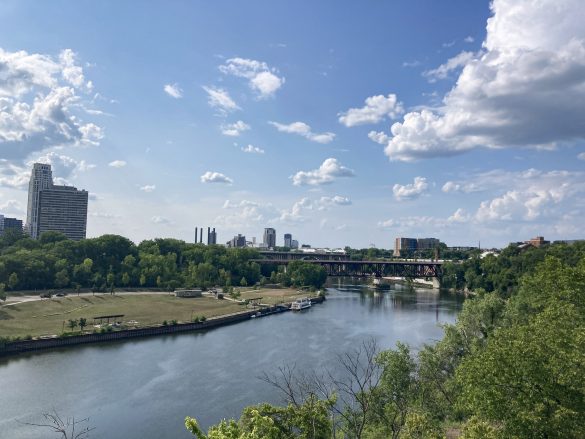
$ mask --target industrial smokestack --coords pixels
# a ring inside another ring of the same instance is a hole
[[[203,240],[203,228],[200,228],[200,243],[204,242],[203,241],[202,238]]]
[[[196,226],[195,231],[195,245],[198,241],[198,229]]]
[[[211,242],[210,241],[211,238],[210,233],[210,229],[211,231],[210,227],[208,227],[207,234],[207,245],[210,245]]]

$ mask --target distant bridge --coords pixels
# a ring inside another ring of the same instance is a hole
[[[272,260],[288,261],[295,260],[343,260],[347,258],[347,255],[343,253],[328,253],[306,252],[287,252],[265,251],[259,251],[260,255],[265,259]]]
[[[320,265],[326,269],[329,276],[390,277],[419,278],[434,278],[441,279],[443,274],[442,266],[444,262],[436,261],[431,262],[427,261],[361,261],[347,260],[345,254],[343,259],[323,259],[319,258],[305,259],[299,258],[295,259],[283,257],[281,258],[273,258],[255,259],[252,261],[262,265],[287,265],[293,260],[303,260],[306,262]],[[306,256],[318,256],[315,254],[303,255]],[[296,253],[287,253],[290,255],[296,255]],[[288,254],[283,252],[283,256]]]

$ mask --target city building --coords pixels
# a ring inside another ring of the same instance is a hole
[[[0,235],[4,234],[4,232],[10,230],[14,230],[22,232],[23,230],[23,221],[15,218],[5,217],[4,215],[0,215]]]
[[[38,239],[43,232],[54,231],[63,233],[67,238],[75,240],[85,239],[87,225],[88,191],[80,190],[72,186],[53,185],[51,165],[35,163],[33,168],[29,185],[27,212],[27,218],[25,230],[33,239]]]
[[[292,248],[292,235],[288,233],[286,234],[284,234],[284,247]]]
[[[214,227],[211,231],[210,227],[208,227],[207,236],[207,244],[209,245],[213,245],[217,244],[217,235]]]
[[[549,241],[544,240],[544,237],[540,236],[536,236],[538,237],[533,238],[528,241],[525,241],[524,243],[532,246],[537,248],[543,245],[548,244],[551,242]]]
[[[295,239],[291,240],[291,249],[297,249],[299,248],[299,244],[298,240],[293,240]]]
[[[407,255],[417,250],[417,238],[410,238],[399,237],[395,239],[394,256],[398,257]]]
[[[266,228],[265,227],[264,232],[263,242],[267,248],[274,248],[276,245],[276,232],[274,228]]]
[[[227,247],[235,248],[246,247],[246,239],[244,235],[239,234],[233,237],[230,241],[229,240],[226,244]]]
[[[429,250],[437,248],[440,244],[440,240],[436,238],[409,238],[399,237],[395,239],[394,256],[398,257],[403,256],[407,256],[411,255],[417,251],[422,250]]]

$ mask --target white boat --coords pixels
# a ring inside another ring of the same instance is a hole
[[[311,300],[308,298],[300,298],[291,304],[291,310],[300,310],[305,309],[311,307]]]

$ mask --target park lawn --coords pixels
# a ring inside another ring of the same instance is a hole
[[[301,297],[316,297],[317,294],[306,291],[300,291],[294,288],[263,289],[254,290],[250,289],[246,291],[243,287],[240,291],[240,299],[249,299],[262,297],[261,303],[273,305],[283,303],[290,303]]]
[[[178,298],[173,295],[150,295],[128,294],[117,295],[102,294],[93,296],[72,296],[27,302],[9,306],[0,307],[0,336],[34,336],[54,334],[61,334],[63,330],[63,324],[65,320],[65,332],[70,331],[67,327],[67,320],[72,319],[86,318],[88,323],[86,330],[93,330],[93,317],[98,316],[124,314],[123,321],[136,320],[139,327],[160,324],[165,320],[169,322],[176,320],[180,322],[188,322],[192,317],[201,316],[210,317],[244,311],[244,307],[235,303],[207,297],[195,298]]]

